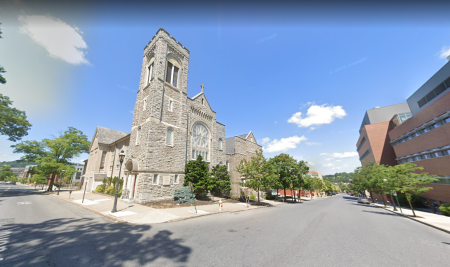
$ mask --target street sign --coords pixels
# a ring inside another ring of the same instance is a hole
[[[191,191],[192,194],[193,192],[193,187],[192,182],[189,182],[189,187]]]

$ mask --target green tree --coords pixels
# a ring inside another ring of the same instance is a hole
[[[214,195],[229,196],[231,189],[230,175],[229,174],[226,165],[219,165],[219,164],[212,168],[212,169],[209,181],[209,187],[208,187]]]
[[[268,186],[268,181],[271,174],[270,170],[267,165],[267,161],[263,155],[262,149],[256,151],[256,156],[251,157],[250,161],[243,159],[237,167],[237,171],[245,178],[245,186],[246,186],[258,192],[258,205],[260,201],[260,191]]]
[[[311,176],[307,175],[306,175],[304,179],[303,190],[308,191],[309,191],[310,197],[312,200],[313,181],[313,178]]]
[[[396,190],[401,192],[405,194],[411,209],[414,217],[416,216],[411,200],[413,195],[420,195],[434,188],[430,187],[425,187],[424,185],[430,184],[438,179],[431,176],[426,173],[417,173],[417,171],[423,170],[423,167],[419,167],[413,163],[405,163],[403,164],[397,165],[389,167],[387,174],[389,181],[394,185]]]
[[[90,143],[85,135],[80,131],[72,127],[70,127],[54,139],[44,139],[41,141],[23,141],[13,146],[15,153],[23,153],[24,155],[21,160],[33,161],[39,164],[37,168],[39,173],[47,177],[50,176],[50,184],[47,191],[51,192],[54,182],[55,176],[61,174],[61,170],[70,170],[71,166],[70,160],[78,156],[82,153],[86,153],[89,151]]]
[[[0,165],[0,181],[7,181],[9,177],[13,177],[17,175],[11,171],[11,166],[9,165]]]
[[[320,197],[325,188],[325,185],[323,180],[317,177],[313,177],[311,180],[311,188],[316,191]]]
[[[286,189],[295,187],[299,188],[304,181],[300,181],[300,177],[302,177],[298,174],[303,172],[300,170],[300,166],[294,158],[287,154],[283,153],[269,159],[268,164],[269,168],[273,174],[270,177],[270,184],[272,188],[280,189],[284,189],[284,199],[286,202]]]
[[[188,186],[184,186],[184,187],[177,188],[174,192],[174,195],[173,200],[175,201],[179,201],[181,200],[187,202],[185,203],[190,203],[192,204],[196,202],[195,194],[191,192],[190,188]]]
[[[193,188],[196,195],[206,195],[208,189],[209,181],[208,163],[204,161],[200,154],[195,161],[189,161],[185,166],[185,173],[184,186],[188,186],[190,181],[192,182]]]

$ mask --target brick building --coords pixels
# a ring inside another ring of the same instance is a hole
[[[406,103],[410,112],[391,110],[384,118],[391,115],[391,119],[371,124],[363,124],[360,137],[357,143],[357,147],[362,165],[366,161],[376,162],[380,164],[393,165],[411,162],[424,168],[423,172],[427,172],[439,179],[436,183],[425,185],[434,188],[422,196],[424,203],[434,209],[443,203],[450,203],[450,74],[450,62],[447,62],[443,67],[407,99]]]
[[[251,157],[259,147],[252,133],[245,136],[233,137],[234,151],[227,155],[229,141],[225,137],[225,125],[216,120],[216,113],[212,108],[205,95],[203,85],[201,85],[201,92],[191,98],[187,96],[187,83],[190,51],[167,32],[161,28],[144,49],[143,62],[139,87],[137,94],[131,130],[129,134],[99,127],[91,145],[91,150],[85,176],[91,190],[105,177],[110,175],[109,171],[115,171],[118,164],[118,152],[124,149],[125,159],[120,177],[124,177],[123,200],[140,203],[172,198],[174,190],[183,185],[185,164],[190,160],[195,160],[199,154],[212,166],[228,163],[233,186],[232,197],[239,197],[235,184],[241,179],[234,170],[238,159]]]

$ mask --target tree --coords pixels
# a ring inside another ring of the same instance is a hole
[[[276,156],[272,158],[268,161],[269,168],[274,173],[271,176],[270,183],[272,187],[278,189],[280,188],[284,190],[284,199],[286,202],[286,189],[294,186],[298,186],[302,183],[299,180],[299,174],[298,176],[300,166],[294,158],[287,154],[282,153],[282,154]]]
[[[321,193],[324,191],[325,187],[324,181],[322,179],[315,177],[314,176],[311,180],[311,187],[314,191],[315,189],[319,196],[321,196]]]
[[[258,205],[260,201],[260,191],[268,186],[268,180],[271,174],[267,166],[267,161],[263,155],[262,149],[256,151],[256,156],[252,157],[250,161],[243,159],[237,167],[237,171],[245,178],[245,186],[246,186],[258,192]]]
[[[14,145],[14,153],[21,153],[25,154],[20,160],[34,161],[38,163],[37,169],[39,173],[47,177],[50,176],[50,184],[47,191],[51,192],[53,187],[55,176],[61,174],[61,170],[71,170],[72,166],[71,165],[70,160],[80,155],[80,154],[89,152],[90,143],[85,135],[80,131],[72,127],[70,127],[54,139],[44,139],[41,141],[24,141]]]
[[[174,196],[173,200],[182,202],[182,201],[193,204],[194,203],[196,202],[195,194],[191,192],[190,188],[188,186],[184,186],[184,187],[177,188],[174,192]]]
[[[334,185],[329,181],[326,181],[325,179],[324,184],[324,190],[326,194],[330,194],[335,191]]]
[[[391,166],[387,172],[388,180],[394,185],[396,190],[401,192],[405,194],[411,209],[414,217],[416,216],[411,201],[413,195],[420,195],[434,188],[430,187],[425,187],[422,185],[430,184],[438,179],[431,176],[426,173],[417,173],[415,172],[423,170],[423,167],[419,167],[413,163],[405,163],[399,165]]]
[[[185,166],[185,173],[184,186],[188,186],[190,181],[192,183],[194,191],[197,195],[206,195],[208,188],[208,180],[209,176],[208,167],[208,163],[204,161],[200,154],[195,161],[189,161]]]
[[[0,165],[0,181],[7,181],[10,177],[14,177],[17,175],[11,171],[11,166],[9,165]]]
[[[209,180],[209,185],[208,189],[216,195],[229,196],[231,189],[230,175],[229,174],[226,165],[219,165],[219,164],[212,168],[211,174]]]
[[[306,190],[308,190],[310,194],[310,198],[312,199],[312,192],[311,192],[313,188],[313,178],[311,176],[307,175],[306,175],[304,179],[303,189]]]
[[[9,97],[2,94],[0,94],[0,134],[8,136],[8,140],[15,142],[19,140],[24,136],[28,135],[28,131],[32,125],[27,121],[25,112],[12,107],[12,102]],[[5,84],[6,80],[2,74],[6,72],[1,65],[0,68],[0,84]],[[0,28],[0,39],[2,33]]]

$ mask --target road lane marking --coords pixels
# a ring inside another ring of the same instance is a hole
[[[29,205],[33,204],[33,203],[29,201],[25,201],[23,202],[17,202],[17,205]]]

